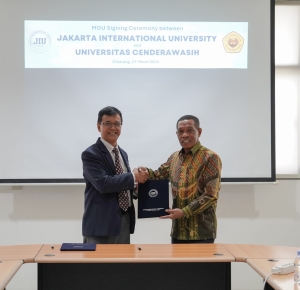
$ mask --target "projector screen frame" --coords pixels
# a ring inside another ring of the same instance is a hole
[[[275,39],[274,41],[275,35],[275,0],[270,0],[270,40],[271,41],[270,46],[271,51],[270,52],[271,61],[270,74],[271,79],[270,88],[271,96],[270,94],[271,114],[270,112],[271,120],[271,148],[270,152],[271,156],[271,177],[241,178],[222,178],[222,182],[235,183],[247,183],[251,182],[255,183],[260,182],[264,183],[267,182],[276,182],[276,177],[275,138]],[[78,178],[29,178],[24,179],[20,178],[13,179],[2,178],[4,179],[0,179],[0,185],[13,184],[15,185],[22,184],[80,184],[84,183],[84,179]]]

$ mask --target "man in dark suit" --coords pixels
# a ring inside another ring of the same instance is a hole
[[[134,233],[135,223],[135,211],[133,201],[133,190],[137,182],[145,182],[147,178],[146,174],[135,169],[131,173],[127,153],[117,145],[117,140],[120,135],[123,121],[121,112],[116,107],[104,107],[98,114],[97,128],[101,135],[97,142],[88,148],[82,153],[83,173],[86,185],[85,192],[84,212],[82,224],[83,243],[113,244],[130,244],[130,234]]]

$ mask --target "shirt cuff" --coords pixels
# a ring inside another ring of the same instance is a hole
[[[131,170],[131,172],[133,176],[134,182],[134,186],[136,183],[135,176],[133,172]]]
[[[187,206],[183,208],[182,207],[183,214],[184,212],[184,217],[189,218],[192,214],[192,212],[188,206]]]

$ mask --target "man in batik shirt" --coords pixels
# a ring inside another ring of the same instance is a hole
[[[190,115],[186,115],[177,120],[177,137],[183,149],[174,153],[170,156],[166,163],[162,164],[158,169],[154,171],[148,168],[149,175],[149,179],[169,179],[171,183],[173,199],[173,208],[165,211],[169,214],[160,218],[168,218],[172,219],[172,228],[171,233],[172,243],[213,243],[216,237],[217,225],[216,210],[220,187],[222,163],[218,155],[209,149],[201,145],[199,138],[202,131],[197,117]],[[139,170],[146,170],[146,167],[140,167]]]

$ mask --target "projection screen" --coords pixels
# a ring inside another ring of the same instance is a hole
[[[182,116],[188,114],[198,116],[203,131],[200,140],[203,145],[218,153],[223,163],[222,182],[270,182],[275,180],[274,91],[274,1],[266,0],[247,1],[243,0],[211,1],[197,0],[173,1],[167,0],[137,1],[103,0],[73,1],[33,1],[2,0],[0,4],[0,21],[2,34],[0,78],[1,122],[0,183],[83,183],[82,175],[81,152],[94,143],[100,135],[96,127],[98,111],[108,105],[117,107],[122,112],[124,121],[118,144],[128,153],[131,168],[142,165],[156,170],[174,151],[181,150],[176,134],[176,122]]]

